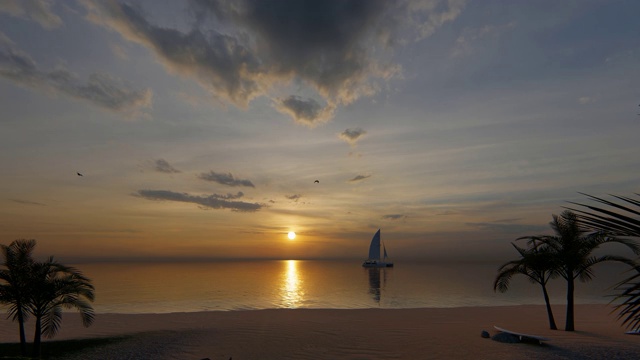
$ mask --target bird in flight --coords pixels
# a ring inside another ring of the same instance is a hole
[[[319,180],[315,180],[314,183],[319,183]]]
[[[78,172],[77,173],[78,176],[82,176],[84,175]]]

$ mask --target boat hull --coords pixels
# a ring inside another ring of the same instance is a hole
[[[362,265],[363,267],[374,268],[389,267],[393,267],[393,262],[387,262],[372,260],[366,260]]]

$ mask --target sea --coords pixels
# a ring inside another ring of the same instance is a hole
[[[148,263],[87,263],[74,265],[93,281],[96,297],[93,307],[97,313],[159,313],[263,309],[328,308],[332,309],[454,307],[544,304],[540,285],[530,282],[523,275],[512,277],[510,289],[506,293],[494,292],[493,285],[499,264],[476,262],[445,263],[397,262],[393,268],[363,268],[360,261],[292,260],[257,260],[249,261],[176,262]],[[598,304],[611,302],[616,293],[613,285],[631,275],[622,264],[599,264],[594,271],[595,278],[590,282],[577,284],[575,295],[576,303]],[[549,286],[552,304],[566,304],[566,283],[561,279],[554,279]]]

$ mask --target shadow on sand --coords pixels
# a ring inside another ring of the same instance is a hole
[[[69,356],[87,349],[105,346],[115,344],[121,342],[130,338],[132,336],[120,336],[118,337],[98,338],[74,340],[48,341],[43,342],[42,346],[40,359],[63,359]],[[22,357],[20,354],[20,343],[4,343],[0,345],[0,360],[21,360],[32,359],[29,357]],[[28,344],[27,349],[29,354],[33,352],[32,344]]]

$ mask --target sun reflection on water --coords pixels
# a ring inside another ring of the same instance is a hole
[[[283,277],[283,285],[281,288],[281,294],[284,307],[291,308],[299,308],[304,300],[304,292],[302,288],[302,284],[297,267],[297,260],[288,260],[286,263],[286,271]]]

